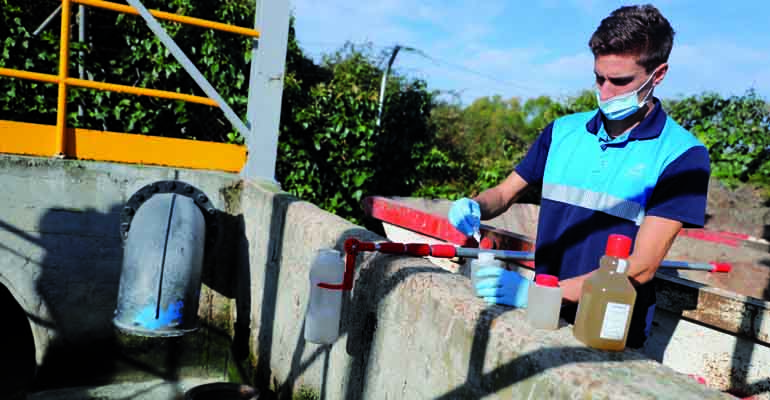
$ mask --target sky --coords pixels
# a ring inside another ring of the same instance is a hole
[[[390,51],[396,44],[413,50],[399,52],[394,63],[395,73],[425,80],[430,90],[459,93],[464,104],[485,96],[519,97],[523,99],[544,95],[562,99],[593,87],[593,57],[587,44],[591,35],[604,17],[620,6],[633,3],[604,0],[291,0],[298,41],[305,54],[316,60],[342,47],[343,43],[371,44],[376,52]],[[659,8],[676,31],[668,75],[654,93],[660,98],[677,98],[712,91],[725,96],[742,95],[752,88],[765,99],[770,98],[770,0],[660,0],[648,2]]]

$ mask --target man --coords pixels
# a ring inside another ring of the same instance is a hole
[[[669,68],[668,59],[672,47],[674,32],[666,18],[652,5],[620,7],[604,19],[588,42],[594,56],[594,70],[599,110],[571,115],[557,119],[544,129],[523,160],[503,182],[471,199],[460,199],[453,204],[448,217],[458,230],[470,236],[478,231],[480,219],[491,219],[505,211],[529,185],[543,185],[536,245],[536,273],[547,273],[559,276],[565,302],[561,317],[572,323],[585,279],[597,268],[609,234],[620,233],[634,239],[627,272],[638,293],[627,342],[627,347],[638,348],[644,344],[654,309],[655,295],[651,280],[682,226],[699,227],[704,224],[706,198],[710,167],[707,149],[692,135],[667,116],[659,100],[653,96],[654,88],[661,84]],[[486,268],[477,273],[489,278],[476,287],[477,294],[489,302],[525,307],[529,282],[516,273],[497,268]]]

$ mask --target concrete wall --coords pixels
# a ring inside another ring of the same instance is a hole
[[[522,310],[487,305],[472,295],[468,278],[448,272],[423,259],[369,254],[359,256],[356,286],[345,302],[341,337],[332,347],[305,343],[302,332],[308,291],[308,269],[315,249],[340,246],[351,235],[364,240],[381,240],[378,236],[258,182],[240,182],[237,176],[215,173],[2,156],[0,160],[0,180],[5,207],[0,213],[0,279],[27,314],[34,335],[38,365],[79,368],[90,359],[70,356],[66,364],[55,364],[56,348],[71,348],[113,335],[110,321],[115,303],[122,254],[117,222],[121,205],[141,186],[158,180],[179,178],[206,192],[223,214],[225,229],[214,258],[207,266],[201,312],[205,324],[227,334],[238,362],[253,367],[252,384],[269,380],[284,396],[300,386],[311,386],[322,392],[323,398],[477,398],[488,394],[488,398],[730,398],[669,369],[638,352],[605,353],[586,348],[574,339],[569,325],[555,331],[538,331],[528,327]],[[134,345],[134,352],[152,353],[153,345]],[[214,356],[207,353],[189,362],[204,362]]]
[[[636,350],[612,354],[588,349],[575,340],[568,325],[552,332],[534,330],[526,323],[523,311],[498,306],[488,307],[472,294],[468,279],[458,274],[453,274],[423,259],[369,254],[360,255],[356,285],[343,307],[342,336],[333,346],[320,346],[305,342],[302,333],[308,289],[308,267],[315,249],[335,246],[339,251],[344,240],[352,235],[364,240],[382,240],[372,234],[339,218],[326,214],[314,206],[252,183],[244,183],[240,204],[246,226],[249,260],[251,305],[252,349],[257,355],[257,370],[262,374],[272,373],[271,379],[284,396],[302,385],[319,388],[325,398],[479,398],[670,398],[729,398],[663,366]]]
[[[121,338],[116,336],[111,323],[116,302],[123,252],[119,231],[121,209],[130,196],[146,184],[158,181],[179,178],[206,192],[218,208],[225,208],[221,189],[238,181],[237,175],[110,164],[9,156],[0,156],[0,250],[0,283],[6,287],[28,318],[34,340],[38,379],[46,385],[65,384],[69,381],[106,378],[113,379],[117,368],[112,359],[123,355],[111,353]],[[199,361],[195,356],[186,361],[179,359],[163,360],[158,343],[145,342],[130,356],[119,361],[126,366],[141,366],[154,375],[172,376],[179,363],[195,364]],[[210,313],[213,304],[226,304],[229,300],[221,296],[217,301],[213,291],[204,291],[201,303],[201,314]],[[175,341],[175,346],[199,344],[200,338]],[[2,377],[4,382],[16,377]],[[154,353],[160,357],[150,361]]]

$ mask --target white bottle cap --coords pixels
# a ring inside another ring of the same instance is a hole
[[[493,263],[494,261],[494,254],[489,252],[483,252],[478,254],[478,262],[481,263],[486,264]]]

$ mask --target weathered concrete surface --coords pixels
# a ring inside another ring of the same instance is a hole
[[[369,254],[360,255],[356,286],[345,303],[340,339],[333,346],[319,346],[304,342],[302,330],[308,291],[308,271],[314,251],[322,247],[341,247],[344,240],[352,235],[364,240],[383,240],[372,233],[271,188],[227,174],[178,171],[178,177],[205,191],[225,214],[221,216],[225,225],[217,252],[203,279],[210,289],[202,294],[200,314],[211,329],[204,330],[203,345],[197,348],[183,341],[161,349],[151,342],[124,342],[113,363],[122,362],[172,380],[182,377],[180,355],[190,353],[202,376],[224,377],[232,360],[216,355],[218,337],[230,340],[238,362],[252,366],[257,374],[247,376],[252,385],[268,378],[284,396],[300,386],[315,386],[325,398],[602,398],[728,398],[636,352],[606,353],[587,349],[575,340],[568,325],[556,331],[537,331],[529,327],[521,310],[488,306],[473,296],[468,279],[459,274],[451,274],[423,259]],[[101,339],[114,341],[110,319],[116,297],[121,255],[116,212],[137,188],[160,179],[174,179],[174,170],[0,156],[0,183],[11,189],[0,193],[8,207],[0,212],[0,278],[28,316],[35,337],[37,361],[50,376],[85,367],[95,359],[86,350]],[[97,367],[110,367],[104,359]]]
[[[738,336],[716,330],[663,309],[657,309],[652,333],[644,348],[645,353],[676,370],[704,378],[707,385],[721,390],[744,395],[755,394],[755,399],[770,399],[770,380],[768,376],[770,369],[770,348]]]
[[[768,335],[770,331],[770,305],[767,301],[770,272],[770,254],[751,249],[730,247],[679,236],[667,258],[700,261],[730,261],[735,267],[730,274],[714,274],[698,271],[659,271],[656,278],[657,308],[651,338],[643,351],[660,362],[680,372],[705,378],[709,386],[720,390],[746,394],[755,394],[759,398],[770,399],[770,380],[767,375],[770,365],[770,351]],[[506,212],[485,224],[535,238],[538,206],[530,204],[516,204]],[[451,205],[451,201],[416,198],[397,198],[402,202],[419,209],[445,216]],[[385,232],[395,241],[426,242],[425,238],[419,234],[384,223]],[[465,271],[455,260],[431,260],[448,271]],[[533,270],[519,269],[529,279],[533,278]]]

